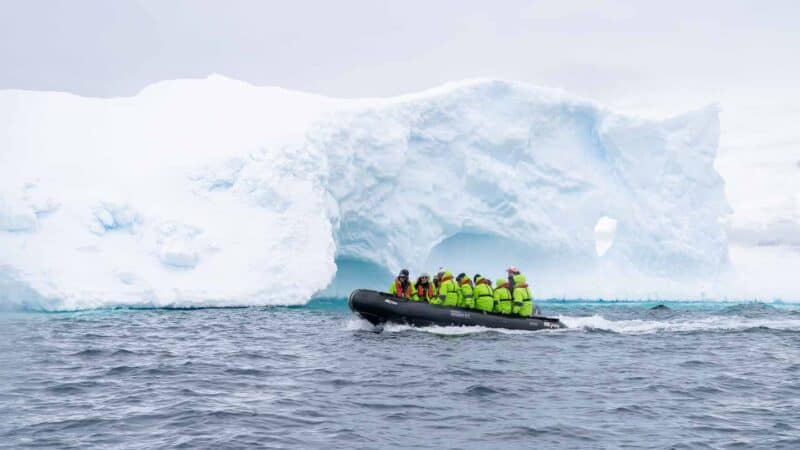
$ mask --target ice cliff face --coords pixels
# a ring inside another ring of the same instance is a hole
[[[718,111],[712,107],[658,123],[625,117],[564,93],[501,81],[471,81],[393,99],[341,101],[249,85],[220,77],[204,80],[157,83],[133,98],[96,100],[55,93],[0,91],[0,215],[0,305],[63,309],[124,305],[300,304],[332,283],[327,293],[341,294],[352,285],[385,285],[389,279],[374,279],[402,267],[432,271],[443,264],[452,270],[499,275],[508,264],[520,266],[534,283],[536,296],[624,297],[697,296],[714,288],[714,280],[727,261],[727,241],[718,219],[727,212],[722,183],[713,166],[719,132]]]
[[[691,273],[707,276],[720,268],[727,259],[727,241],[718,220],[727,210],[721,179],[713,168],[719,130],[717,110],[713,107],[655,124],[609,113],[588,102],[556,92],[506,82],[490,81],[457,86],[406,99],[378,104],[322,123],[309,132],[310,149],[328,162],[324,184],[338,205],[335,236],[338,256],[371,261],[394,270],[400,266],[431,267],[445,263],[459,270],[495,271],[512,261],[539,274],[552,272],[554,282],[564,286],[558,276],[579,276],[613,260],[616,269],[624,268],[648,275],[674,277]],[[604,215],[618,222],[613,244],[601,261],[595,250],[595,226]]]

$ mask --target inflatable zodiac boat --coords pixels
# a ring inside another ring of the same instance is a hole
[[[564,324],[557,319],[540,316],[522,317],[485,313],[481,311],[431,305],[426,302],[413,301],[381,292],[360,289],[352,292],[348,301],[350,309],[360,316],[374,325],[378,325],[388,322],[418,326],[429,326],[433,325],[450,326],[479,326],[491,328],[500,328],[520,330],[537,330],[567,328]]]

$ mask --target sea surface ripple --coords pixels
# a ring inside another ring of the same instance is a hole
[[[800,447],[800,313],[794,305],[699,303],[669,303],[670,309],[650,310],[650,303],[542,302],[546,314],[562,317],[571,329],[539,332],[496,331],[478,328],[386,326],[381,333],[349,313],[342,299],[313,302],[306,307],[178,310],[119,310],[64,313],[0,313],[0,446],[6,448],[41,447],[76,448],[229,448],[256,447],[303,448],[343,447],[366,448],[404,447],[427,448],[546,447],[575,448],[796,448]]]

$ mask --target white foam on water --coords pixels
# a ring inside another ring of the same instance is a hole
[[[349,319],[345,325],[346,331],[375,331],[380,330],[387,333],[420,332],[445,336],[463,336],[490,332],[509,335],[520,334],[533,334],[572,331],[598,330],[630,335],[661,333],[672,333],[702,331],[734,331],[761,328],[784,331],[800,331],[800,318],[750,318],[739,316],[713,316],[688,320],[644,320],[640,319],[618,320],[610,320],[598,314],[590,316],[577,317],[571,316],[559,316],[559,318],[568,328],[557,330],[517,330],[476,326],[434,326],[420,327],[403,324],[388,323],[380,327],[374,326],[365,320],[357,318]]]
[[[457,336],[477,334],[491,332],[505,334],[526,334],[533,333],[536,331],[522,330],[516,330],[496,328],[490,328],[478,326],[434,326],[420,327],[403,324],[387,323],[382,326],[375,326],[363,319],[359,318],[351,318],[345,324],[345,331],[380,331],[388,333],[417,332],[427,333],[446,336]],[[541,330],[544,331],[552,331],[550,330]]]
[[[361,318],[354,317],[349,319],[345,324],[345,331],[375,331],[377,328],[367,321]]]
[[[395,332],[416,331],[439,335],[450,336],[459,336],[485,333],[489,332],[505,334],[527,334],[534,333],[537,331],[523,330],[517,330],[498,328],[490,328],[479,326],[435,326],[419,327],[407,325],[395,324],[386,324],[383,331],[392,333]]]
[[[733,331],[757,328],[765,328],[786,331],[800,331],[800,319],[783,318],[779,319],[761,318],[750,318],[739,316],[713,316],[688,320],[642,320],[638,319],[626,320],[610,320],[598,314],[582,317],[560,316],[559,318],[569,329],[578,330],[598,330],[609,331],[622,334],[644,334],[664,332],[720,331]]]

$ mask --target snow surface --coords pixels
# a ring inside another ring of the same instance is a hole
[[[316,295],[342,295],[355,286],[384,286],[400,267],[429,272],[440,266],[498,276],[510,263],[521,267],[533,284],[536,297],[627,298],[693,298],[734,295],[724,282],[729,263],[727,236],[721,221],[729,212],[722,180],[713,166],[719,137],[718,107],[712,106],[661,121],[625,116],[564,92],[497,80],[472,80],[391,99],[337,100],[267,87],[256,87],[217,75],[208,79],[160,82],[130,98],[92,99],[54,92],[0,91],[0,251],[0,306],[58,310],[116,306],[177,306],[299,304]]]

